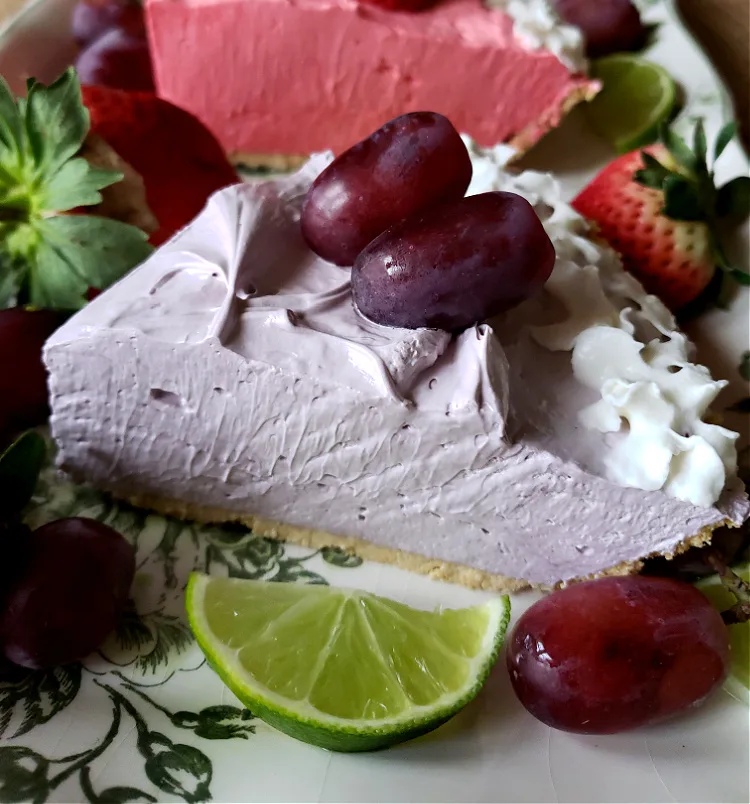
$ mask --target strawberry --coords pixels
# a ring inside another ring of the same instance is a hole
[[[147,232],[154,232],[151,243],[162,243],[199,213],[211,193],[239,179],[213,135],[191,115],[149,93],[133,93],[98,87],[81,88],[75,69],[70,68],[48,87],[31,78],[25,98],[14,98],[5,81],[0,78],[0,309],[14,304],[65,310],[79,309],[99,290],[105,289],[151,253]]]
[[[608,165],[572,202],[574,209],[595,223],[601,235],[619,252],[625,268],[637,277],[648,291],[658,296],[673,311],[683,310],[709,288],[728,288],[723,280],[730,279],[744,285],[750,284],[750,275],[730,265],[717,238],[717,221],[724,217],[745,218],[750,212],[750,177],[738,176],[717,190],[713,172],[707,166],[707,145],[703,124],[700,120],[696,126],[692,151],[678,135],[664,126],[659,143],[643,151],[626,154]],[[735,126],[731,122],[719,133],[714,150],[715,162],[735,135]],[[723,272],[722,282],[712,282],[718,269]]]
[[[236,171],[226,157],[222,147],[210,131],[191,114],[151,93],[131,92],[103,87],[87,86],[82,89],[83,99],[91,114],[91,131],[101,137],[130,165],[141,175],[145,183],[148,205],[159,222],[159,229],[150,237],[153,245],[161,244],[189,222],[202,210],[209,196],[216,191],[239,181]]]
[[[64,310],[78,309],[84,305],[89,288],[105,288],[147,257],[151,250],[144,231],[126,222],[92,214],[66,214],[84,207],[92,210],[103,202],[102,192],[123,179],[123,172],[95,166],[80,155],[89,131],[89,115],[81,100],[80,86],[74,70],[70,69],[48,87],[30,79],[25,98],[15,99],[5,81],[0,78],[0,307],[8,307],[15,303]]]

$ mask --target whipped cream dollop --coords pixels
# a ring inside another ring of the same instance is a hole
[[[579,410],[579,419],[586,428],[620,435],[608,446],[604,461],[608,478],[619,484],[651,491],[660,490],[673,497],[704,507],[715,503],[737,468],[736,441],[739,434],[704,420],[712,403],[728,382],[713,379],[707,368],[690,362],[691,343],[678,329],[671,312],[654,295],[649,295],[635,278],[623,271],[615,251],[591,239],[591,229],[586,220],[561,198],[560,186],[551,174],[528,171],[516,176],[503,168],[509,154],[503,149],[481,149],[466,140],[477,169],[468,193],[499,189],[519,193],[533,205],[555,247],[557,260],[544,292],[556,300],[560,314],[553,323],[531,324],[531,336],[550,351],[570,351],[575,379],[601,396],[599,400]],[[534,316],[535,302],[523,306],[512,315],[515,321]]]
[[[575,72],[585,73],[589,67],[585,54],[585,42],[581,31],[577,27],[564,23],[548,0],[486,0],[486,6],[501,10],[513,20],[514,34],[530,49],[546,49],[555,54],[566,67]]]

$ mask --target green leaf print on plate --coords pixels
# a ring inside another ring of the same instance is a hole
[[[78,693],[81,682],[81,667],[78,663],[43,671],[27,671],[21,668],[9,667],[4,669],[4,677],[0,682],[0,737],[18,737],[27,733],[36,726],[47,722],[71,703]]]
[[[358,556],[352,553],[345,551],[339,547],[326,547],[321,550],[321,555],[324,561],[334,566],[349,568],[357,567],[362,564],[362,559]]]
[[[210,801],[214,764],[206,749],[220,740],[247,740],[255,734],[257,720],[250,710],[224,702],[190,709],[168,705],[182,673],[197,673],[209,684],[216,679],[195,645],[184,615],[184,591],[189,574],[195,570],[237,577],[299,583],[328,584],[326,578],[313,567],[357,568],[362,560],[335,547],[311,552],[257,535],[240,526],[202,526],[163,517],[116,502],[95,491],[65,482],[49,464],[41,474],[25,519],[32,529],[60,517],[83,516],[103,521],[123,534],[136,549],[137,570],[131,598],[115,629],[96,654],[76,664],[47,671],[32,671],[5,665],[0,668],[0,751],[0,802],[44,802],[59,797],[74,784],[74,798],[98,804],[157,801],[176,798],[188,802]],[[71,721],[95,711],[97,718],[110,713],[97,729],[87,725],[86,744],[59,757],[22,743],[61,713],[76,709]],[[101,770],[129,739],[135,758],[128,769],[127,784],[101,784]]]

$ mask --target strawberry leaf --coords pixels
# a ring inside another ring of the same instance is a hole
[[[95,167],[78,155],[89,131],[90,115],[83,102],[80,84],[74,68],[69,68],[48,87],[33,79],[28,80],[26,98],[14,98],[7,85],[0,79],[0,260],[0,304],[23,303],[56,309],[76,309],[84,306],[89,288],[104,289],[149,255],[151,249],[144,232],[126,224],[105,218],[60,214],[77,208],[94,206],[102,201],[101,190],[121,180],[124,174]]]
[[[0,141],[6,150],[17,158],[20,154],[19,147],[23,140],[23,120],[9,87],[5,80],[0,76]],[[1,154],[4,159],[5,154]]]
[[[663,185],[665,202],[662,211],[667,217],[677,221],[700,221],[704,219],[704,212],[696,186],[682,176],[672,174],[666,178]]]
[[[26,103],[24,109],[24,122],[26,141],[33,166],[37,172],[43,172],[45,159],[50,144],[46,138],[36,118],[38,116],[37,109],[40,103],[35,103],[34,98],[40,86],[34,79],[28,79],[27,84],[27,90]]]
[[[745,286],[750,286],[750,273],[735,268],[731,270],[731,275],[734,280],[739,284]]]
[[[707,155],[707,142],[703,120],[699,118],[695,127],[693,139],[693,151],[697,164],[705,166]]]
[[[661,142],[665,145],[679,165],[692,174],[696,166],[696,160],[695,156],[684,140],[671,129],[667,125],[663,125],[660,130],[660,136]]]
[[[86,302],[85,296],[90,285],[77,270],[75,265],[50,242],[42,238],[35,252],[34,263],[29,275],[29,292],[28,303],[35,307],[75,310],[84,306]]]
[[[70,67],[55,81],[47,87],[35,82],[27,96],[26,112],[27,132],[38,166],[46,171],[53,172],[80,150],[89,128],[90,121],[89,114],[82,101],[80,85],[74,69]]]
[[[21,281],[20,277],[10,257],[6,253],[0,252],[0,309],[4,309],[16,305],[20,289]]]
[[[45,210],[67,211],[78,207],[95,205],[101,202],[102,197],[99,191],[123,179],[123,174],[114,171],[93,167],[84,158],[76,157],[64,163],[46,184],[41,192],[39,202]]]
[[[633,175],[636,182],[644,186],[654,189],[661,189],[666,178],[671,174],[670,170],[660,163],[657,159],[647,152],[642,152],[641,156],[645,167],[639,170]]]
[[[714,149],[714,160],[718,160],[728,145],[735,136],[737,129],[735,122],[732,121],[724,125],[718,134]]]
[[[77,309],[85,304],[84,296],[90,287],[103,290],[149,256],[152,250],[147,240],[147,234],[135,227],[115,220],[94,216],[73,215],[48,218],[38,223],[37,228],[42,238],[37,260],[36,272],[39,276],[32,286],[31,304],[62,309]],[[66,305],[59,302],[51,303],[50,291],[62,293],[63,276],[76,288],[66,295]],[[34,291],[41,293],[45,298],[44,306],[34,299]],[[70,301],[75,301],[71,308]]]
[[[719,218],[726,216],[742,220],[750,214],[750,176],[738,176],[719,188],[716,203],[716,213]]]
[[[733,281],[730,270],[720,270],[721,281],[715,301],[716,306],[726,311],[730,306],[736,292],[736,283]]]

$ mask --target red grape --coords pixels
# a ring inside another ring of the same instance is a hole
[[[151,59],[147,41],[141,37],[135,36],[119,28],[111,28],[78,54],[75,66],[82,84],[89,85],[99,85],[131,91],[154,91],[154,85]]]
[[[134,36],[145,38],[145,25],[142,5],[134,0],[80,0],[73,9],[71,21],[71,31],[74,39],[79,46],[83,47],[92,43],[110,29],[118,27]]]
[[[97,648],[114,628],[117,615],[127,601],[135,570],[135,556],[133,548],[119,533],[97,521],[81,518],[55,520],[25,536],[28,541],[25,561],[21,562],[4,596],[4,604],[0,619],[0,638],[6,658],[16,664],[34,669],[45,668],[81,659]]]
[[[549,277],[555,262],[554,248],[532,206],[520,196],[504,192],[492,192],[466,198],[429,209],[392,227],[369,244],[356,260],[352,272],[352,291],[356,306],[367,317],[380,324],[411,328],[427,327],[458,331],[510,308],[538,292]]]
[[[585,38],[587,56],[594,58],[618,52],[638,50],[645,45],[647,32],[640,19],[638,11],[630,0],[553,0],[560,17],[570,24],[580,28]]]
[[[471,180],[472,170],[470,157],[458,133],[444,116],[430,112],[415,112],[395,118],[364,140],[342,154],[318,176],[309,191],[302,210],[301,221],[302,233],[311,249],[326,260],[342,266],[352,265],[358,254],[371,240],[402,219],[431,205],[462,198]]]
[[[549,726],[567,731],[596,734],[613,733],[660,721],[703,701],[725,679],[729,663],[729,643],[726,625],[706,597],[689,584],[666,578],[633,576],[605,578],[575,585],[544,597],[521,616],[507,642],[507,664],[514,691],[528,711]]]
[[[45,310],[28,311],[22,308],[0,309],[0,441],[4,441],[13,432],[44,423],[49,413],[46,371],[42,361],[42,348],[47,338],[64,322],[64,316],[57,312]]]

